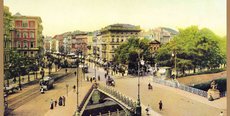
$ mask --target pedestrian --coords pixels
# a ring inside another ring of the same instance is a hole
[[[90,82],[92,83],[92,78],[90,78]]]
[[[57,105],[57,100],[55,100],[54,102],[55,104],[55,108]]]
[[[107,76],[107,73],[105,73],[105,80]]]
[[[218,115],[220,116],[224,116],[223,111],[220,111],[222,112]]]
[[[98,75],[98,81],[100,81],[100,75]]]
[[[159,109],[162,110],[163,104],[161,100],[160,99],[159,105]]]
[[[62,97],[59,97],[59,104],[58,102],[59,106],[62,106]]]
[[[76,88],[75,84],[73,87],[73,91],[75,92]]]
[[[76,70],[74,73],[76,77]]]
[[[65,97],[63,95],[62,100],[63,106],[65,106]]]
[[[151,115],[149,114],[150,106],[148,105],[149,106],[145,109],[146,111],[147,116]]]
[[[67,67],[65,70],[67,74]]]
[[[53,107],[53,99],[51,99],[50,104],[50,108],[52,111]]]

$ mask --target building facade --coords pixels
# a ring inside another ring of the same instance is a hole
[[[41,24],[42,22],[41,18],[37,16],[24,16],[19,13],[17,13],[13,16],[14,20],[14,26],[15,30],[13,43],[13,47],[17,49],[19,53],[23,54],[27,56],[31,56],[31,57],[38,53],[40,48],[43,48],[43,43],[44,45],[42,33],[43,28]]]
[[[163,44],[168,43],[170,40],[171,42],[171,40],[174,36],[178,34],[178,32],[170,28],[162,27],[158,27],[158,28],[151,30],[150,29],[152,36],[152,38],[158,41]]]
[[[149,43],[150,47],[150,53],[154,53],[159,49],[161,44],[160,43],[160,42],[156,40],[153,40]]]
[[[72,39],[71,48],[71,52],[75,53],[76,52],[82,52],[82,55],[86,56],[87,54],[87,50],[88,36],[86,35],[89,35],[85,32],[78,31],[74,31],[72,34]]]
[[[113,24],[101,29],[100,32],[101,33],[97,36],[100,36],[101,44],[101,59],[103,59],[103,61],[112,61],[115,55],[114,51],[119,45],[128,40],[128,38],[133,37],[138,37],[140,32],[141,31],[140,26],[136,26],[128,24]]]

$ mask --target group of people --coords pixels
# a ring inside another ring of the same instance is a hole
[[[57,100],[53,101],[53,99],[51,99],[50,106],[51,111],[55,106],[56,108],[58,103],[59,106],[65,106],[65,99],[67,99],[63,96],[60,96],[58,100],[57,102]]]

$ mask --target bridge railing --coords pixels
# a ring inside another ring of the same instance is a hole
[[[131,99],[127,97],[121,93],[114,89],[107,86],[105,86],[99,85],[98,88],[111,95],[128,106],[129,108],[130,106],[131,110],[135,110],[136,104],[136,102],[135,102]]]
[[[78,107],[79,113],[81,111],[84,105],[84,104],[87,100],[87,99],[89,96],[94,87],[92,86],[94,85],[92,85],[88,92],[86,94],[79,106],[79,109]]]
[[[180,89],[188,92],[196,94],[203,97],[207,97],[207,92],[202,90],[190,87],[183,84],[179,84],[178,82],[174,81],[164,80],[156,78],[153,78],[153,82],[168,86]]]

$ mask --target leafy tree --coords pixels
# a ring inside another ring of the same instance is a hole
[[[128,69],[131,70],[137,70],[138,60],[138,53],[142,59],[143,57],[143,60],[148,61],[151,57],[149,46],[149,40],[147,39],[141,39],[133,37],[130,37],[127,42],[125,42],[118,47],[115,51],[115,55],[114,60],[116,64],[128,64]]]
[[[174,67],[175,60],[171,55],[172,53],[176,54],[176,59],[178,71],[179,69],[184,75],[186,69],[187,70],[193,69],[195,74],[195,69],[199,68],[201,69],[208,68],[210,69],[219,67],[219,65],[224,63],[225,59],[223,53],[220,48],[220,38],[216,35],[210,30],[206,28],[200,29],[199,30],[197,26],[192,26],[185,29],[179,29],[179,34],[174,37],[173,40],[168,43],[164,45],[157,51],[156,60],[160,66],[167,66]]]

